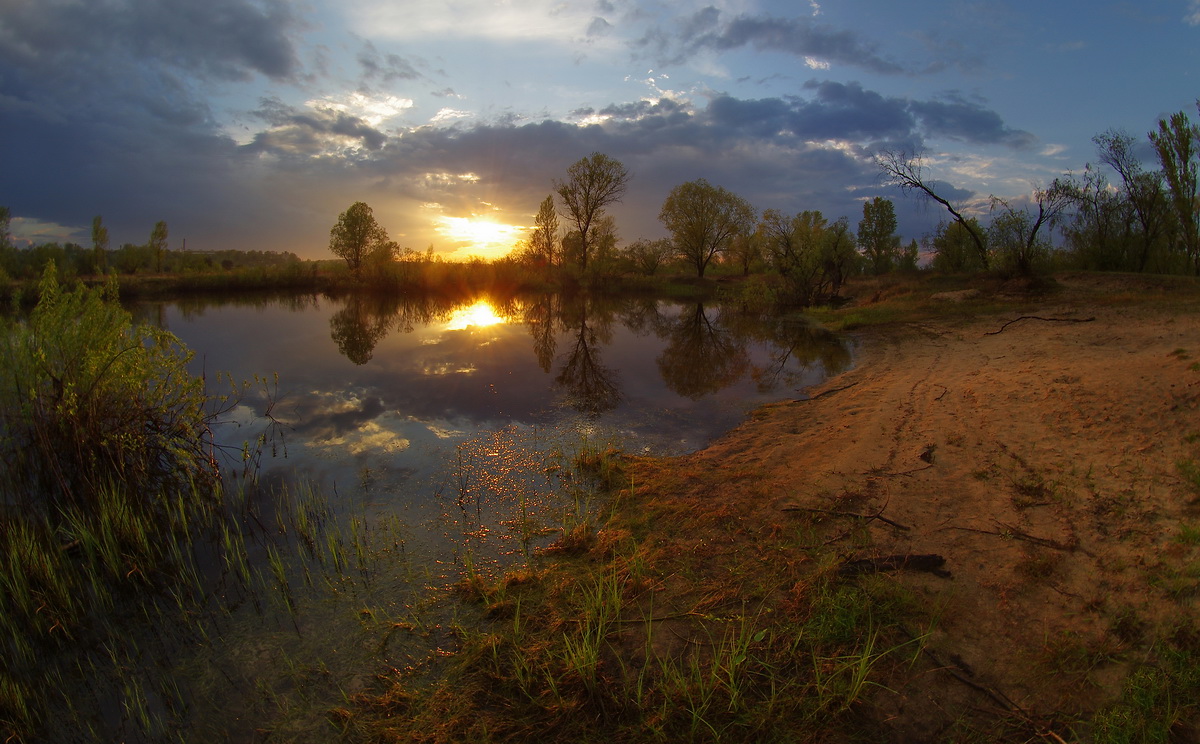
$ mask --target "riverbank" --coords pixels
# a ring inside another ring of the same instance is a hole
[[[812,519],[841,562],[901,555],[940,555],[945,575],[912,570],[892,574],[937,616],[912,673],[873,693],[861,709],[895,740],[934,741],[968,719],[971,728],[995,736],[1014,727],[1045,736],[1099,735],[1127,684],[1145,684],[1147,672],[1166,674],[1172,657],[1200,658],[1195,612],[1200,572],[1200,493],[1195,462],[1200,459],[1200,300],[1195,283],[1090,275],[1059,276],[1055,291],[1033,295],[1004,286],[928,300],[921,320],[865,329],[859,365],[796,400],[764,408],[750,421],[702,452],[667,462],[638,461],[629,470],[645,498],[683,500],[697,510],[717,509],[744,527],[721,552],[760,551],[766,535],[794,530]],[[1178,719],[1173,740],[1196,741],[1196,695],[1148,714]],[[971,303],[1007,305],[1003,312],[974,316]],[[666,486],[667,472],[688,474]]]
[[[493,583],[468,582],[463,591],[483,610],[484,630],[461,632],[448,677],[400,674],[342,723],[383,740],[515,740],[536,730],[545,740],[842,741],[1195,741],[1200,688],[1200,632],[1195,621],[1200,571],[1200,295],[1195,281],[1078,274],[1038,286],[996,282],[965,288],[861,284],[847,308],[817,314],[825,323],[860,334],[862,354],[857,367],[783,403],[773,404],[701,452],[679,458],[625,458],[606,475],[615,496],[611,516],[591,535],[577,529],[561,541],[555,560]]]

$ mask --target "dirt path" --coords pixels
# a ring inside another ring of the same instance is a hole
[[[1179,473],[1177,461],[1199,457],[1200,391],[1200,315],[1173,313],[1162,306],[1080,303],[1068,282],[1064,291],[1026,313],[1055,320],[1024,319],[1004,326],[1016,313],[981,320],[932,322],[865,336],[857,367],[807,392],[811,399],[773,405],[706,450],[676,464],[694,473],[736,473],[711,494],[763,524],[787,524],[790,507],[883,516],[892,521],[872,520],[870,547],[845,546],[846,558],[906,553],[942,555],[951,576],[900,573],[941,615],[929,647],[973,684],[918,685],[896,693],[892,715],[926,716],[938,707],[952,718],[955,706],[1000,707],[1005,696],[1022,711],[1085,715],[1115,695],[1139,652],[1181,617],[1196,612],[1200,547],[1180,539],[1181,524],[1200,525],[1197,494]]]

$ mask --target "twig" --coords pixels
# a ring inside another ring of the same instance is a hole
[[[997,331],[987,332],[983,335],[997,335],[1002,332],[1009,326],[1023,320],[1029,319],[1047,322],[1058,322],[1081,323],[1094,321],[1096,317],[1082,318],[1084,319],[1072,318],[1047,318],[1045,317],[1026,315],[1007,322]]]
[[[805,507],[795,505],[783,506],[780,510],[787,511],[801,511],[853,518],[862,519],[869,521],[875,519],[882,521],[898,529],[907,531],[912,528],[898,523],[881,515],[883,511],[887,506],[886,502],[876,514],[862,514],[851,512]]]

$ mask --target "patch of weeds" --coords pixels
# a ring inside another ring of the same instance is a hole
[[[1176,466],[1179,473],[1193,490],[1200,492],[1200,464],[1194,459],[1188,458],[1177,461]]]
[[[1015,567],[1017,573],[1030,579],[1044,579],[1051,576],[1061,561],[1061,553],[1055,551],[1043,550],[1035,553],[1025,553],[1023,558]]]
[[[1180,567],[1172,566],[1161,562],[1152,572],[1150,578],[1150,584],[1163,591],[1177,601],[1182,601],[1195,596],[1200,588],[1200,560],[1194,560]]]
[[[1053,484],[1047,482],[1041,474],[1034,472],[1030,472],[1023,476],[1013,478],[1011,482],[1015,492],[1012,501],[1013,505],[1018,508],[1024,508],[1048,505],[1057,499],[1056,489]]]
[[[1154,650],[1151,662],[1135,670],[1124,682],[1121,696],[1116,702],[1100,711],[1092,718],[1092,740],[1098,744],[1115,744],[1127,742],[1172,742],[1188,740],[1187,730],[1194,731],[1200,706],[1200,653],[1195,629],[1178,632],[1173,639],[1159,644]]]
[[[1071,630],[1065,630],[1046,638],[1043,648],[1043,661],[1047,668],[1055,674],[1076,678],[1080,683],[1088,683],[1093,671],[1099,667],[1116,660],[1119,649],[1113,646],[1103,637],[1094,637],[1090,638]]]
[[[1190,356],[1187,350],[1183,348],[1177,348],[1171,352],[1168,356],[1173,356],[1181,360],[1186,360],[1190,358]]]
[[[1194,524],[1184,523],[1180,525],[1179,531],[1174,540],[1180,544],[1192,546],[1200,545],[1200,524]]]

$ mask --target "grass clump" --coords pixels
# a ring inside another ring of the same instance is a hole
[[[0,621],[6,659],[0,681],[0,735],[17,742],[45,714],[48,692],[62,683],[46,659],[78,643],[104,644],[97,622],[131,596],[149,590],[166,593],[186,591],[179,578],[194,569],[180,544],[209,516],[220,495],[208,426],[212,415],[202,381],[187,373],[189,354],[171,333],[135,325],[117,302],[115,284],[95,289],[60,287],[50,264],[39,283],[39,300],[27,318],[9,317],[0,322],[0,458],[5,464],[0,479]]]

